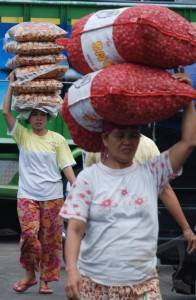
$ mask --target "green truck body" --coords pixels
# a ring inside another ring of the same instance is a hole
[[[9,28],[19,22],[28,21],[42,21],[51,22],[59,25],[65,29],[70,33],[72,25],[79,19],[85,15],[102,9],[110,9],[144,4],[145,3],[122,1],[65,1],[27,0],[28,1],[10,0],[0,0],[0,47],[1,59],[0,66],[3,71],[6,63],[7,56],[2,49],[4,45],[2,41],[5,33]],[[6,199],[15,200],[16,198],[18,175],[18,149],[12,138],[7,135],[7,128],[0,109],[0,191],[0,199]],[[170,8],[183,16],[193,23],[196,22],[196,4],[191,5],[181,4],[175,4],[171,2],[155,1],[149,2],[149,4],[157,4],[166,6]],[[71,145],[71,139],[66,126],[60,117],[49,121],[49,128],[64,135]],[[1,74],[0,79],[0,108],[1,110],[2,100],[7,88],[7,83],[6,76]],[[75,156],[81,155],[81,151],[72,147]]]

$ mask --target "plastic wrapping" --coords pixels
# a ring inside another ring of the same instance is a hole
[[[54,24],[43,22],[24,22],[13,26],[10,30],[9,28],[8,34],[15,40],[21,42],[36,41],[40,42],[45,41],[53,41],[57,38],[65,36],[66,32],[66,31]]]
[[[56,64],[64,62],[67,62],[65,55],[61,54],[56,54],[58,55],[50,55],[32,56],[16,55],[16,56],[8,60],[7,65],[8,68],[13,69],[18,68],[16,67],[31,66],[37,65],[52,64]]]
[[[61,106],[63,101],[61,97],[57,94],[46,95],[44,94],[21,94],[17,96],[13,96],[12,103],[12,109],[13,109],[19,112],[29,110],[35,109],[44,106],[57,107],[59,110]]]
[[[78,71],[83,74],[102,69],[112,64],[127,62],[142,64],[155,67],[168,68],[191,64],[196,62],[196,27],[180,15],[165,7],[156,5],[141,5],[133,7],[100,11],[82,18],[72,27],[72,39],[60,39],[57,43],[65,46],[68,53],[68,59],[73,67]]]
[[[58,115],[59,111],[62,108],[58,106],[60,105],[53,106],[47,105],[39,107],[37,107],[35,108],[46,113],[50,115],[48,116],[55,117]],[[31,114],[32,110],[32,109],[28,110],[24,110],[20,111],[20,114],[18,114],[17,119],[24,119],[28,120]]]
[[[59,54],[64,48],[63,46],[55,44],[56,43],[50,42],[23,42],[19,43],[15,41],[10,41],[6,43],[5,42],[4,47],[5,51],[10,52],[16,54],[31,56],[32,55],[42,55],[55,54]]]
[[[43,80],[43,79],[41,80],[35,80],[26,82],[22,84],[22,85],[17,82],[14,82],[10,85],[12,86],[14,90],[14,94],[21,94],[40,93],[45,93],[43,94],[53,93],[59,90],[63,87],[63,84],[57,80],[53,79],[49,79]]]
[[[28,22],[26,23],[21,23],[13,27],[6,33],[4,46],[5,50],[17,55],[8,61],[7,65],[10,69],[14,69],[16,81],[11,83],[14,90],[14,94],[12,104],[12,108],[17,111],[22,113],[23,117],[28,118],[29,114],[32,109],[43,109],[51,115],[55,116],[58,112],[62,105],[62,99],[59,94],[63,84],[57,80],[64,76],[67,69],[66,60],[64,55],[59,53],[63,50],[63,47],[58,45],[54,42],[56,38],[64,36],[65,31],[55,25],[48,23],[38,23]]]
[[[60,78],[63,76],[67,69],[67,66],[60,65],[54,64],[50,64],[52,65],[31,66],[24,67],[18,68],[15,69],[15,74],[17,81],[17,83],[21,84],[25,82],[30,81],[34,79],[55,79]]]

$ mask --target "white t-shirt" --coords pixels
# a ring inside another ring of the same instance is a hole
[[[72,218],[81,220],[87,223],[85,236],[81,243],[80,255],[78,263],[81,274],[90,278],[94,281],[106,285],[120,286],[123,285],[132,285],[144,281],[153,276],[156,268],[156,257],[158,230],[157,197],[167,182],[174,176],[169,159],[168,152],[166,152],[143,164],[134,164],[129,167],[121,169],[112,169],[101,163],[95,164],[83,170],[78,176],[76,181],[72,186],[68,197],[61,211],[61,216],[67,219]]]

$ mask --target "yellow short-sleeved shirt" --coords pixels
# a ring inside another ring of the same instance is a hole
[[[39,200],[38,201],[55,199],[63,197],[63,192],[62,179],[60,171],[64,168],[75,164],[75,162],[69,147],[64,137],[57,133],[49,130],[47,132],[43,137],[36,134],[30,129],[24,127],[16,121],[16,123],[11,133],[18,146],[20,154],[19,157],[19,182],[18,197],[21,198],[25,197],[29,199]]]
[[[143,163],[146,161],[151,159],[160,154],[158,147],[156,145],[153,140],[143,135],[141,135],[140,141],[133,161],[139,163]]]

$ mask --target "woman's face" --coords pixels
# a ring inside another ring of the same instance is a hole
[[[45,128],[47,121],[47,113],[37,110],[33,110],[30,116],[29,121],[29,122],[34,130],[39,131],[43,130]]]
[[[106,146],[108,157],[108,162],[109,160],[112,165],[119,165],[119,167],[125,167],[131,165],[137,149],[139,143],[140,137],[140,132],[138,128],[129,126],[131,127],[120,128],[116,128],[111,131],[111,133],[104,133],[103,136],[103,141],[105,148]]]

